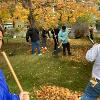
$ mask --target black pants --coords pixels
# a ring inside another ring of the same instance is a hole
[[[62,44],[63,48],[63,55],[66,55],[66,49],[67,47],[68,55],[71,55],[70,48],[70,43],[69,42],[67,43]]]
[[[58,48],[58,40],[56,39],[54,39],[54,50],[57,50]]]

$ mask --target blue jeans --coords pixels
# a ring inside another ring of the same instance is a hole
[[[96,100],[100,95],[100,80],[97,80],[98,83],[93,87],[91,82],[89,82],[85,90],[84,94],[81,98],[81,100]]]
[[[40,42],[38,41],[34,42],[32,42],[32,53],[33,55],[36,48],[37,48],[38,52],[39,55],[40,53]]]

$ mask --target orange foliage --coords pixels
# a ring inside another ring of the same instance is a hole
[[[69,22],[73,23],[75,22],[77,17],[84,15],[86,13],[90,13],[94,14],[98,17],[100,16],[99,12],[98,14],[95,6],[93,3],[90,2],[96,2],[96,0],[88,0],[88,2],[82,2],[78,3],[74,0],[64,1],[66,0],[54,0],[54,2],[53,4],[52,0],[30,0],[32,1],[34,5],[33,5],[35,8],[33,13],[34,15],[34,17],[36,21],[37,24],[38,22],[39,27],[52,27],[59,23],[59,18],[62,23],[67,23],[69,19]],[[22,4],[17,4],[16,7],[16,9],[14,13],[14,17],[17,17],[22,20],[26,20],[27,18],[27,16],[29,12],[20,5]],[[7,11],[8,7],[8,4],[6,3],[2,3],[2,5],[0,5],[0,11],[2,8],[2,12],[5,8],[7,12],[9,11]],[[49,5],[46,6],[46,2],[48,4],[49,2]],[[69,17],[70,19],[67,18]],[[54,4],[54,8],[53,7]]]
[[[80,96],[83,94],[79,92],[74,92],[66,88],[54,86],[45,86],[40,89],[42,90],[37,91],[36,94],[38,100],[41,100],[39,99],[44,100],[79,100],[79,96]]]

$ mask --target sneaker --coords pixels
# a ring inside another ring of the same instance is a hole
[[[41,53],[37,55],[39,56],[43,55],[41,54]]]

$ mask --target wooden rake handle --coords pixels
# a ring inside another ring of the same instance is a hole
[[[62,41],[58,47],[59,49],[61,47],[63,42]]]
[[[4,55],[3,56],[5,59],[10,70],[17,84],[19,88],[20,92],[24,92],[23,91],[22,87],[16,75],[10,62],[5,52],[0,52]]]
[[[95,43],[90,37],[90,35],[88,35],[88,37],[92,44],[96,44]]]

